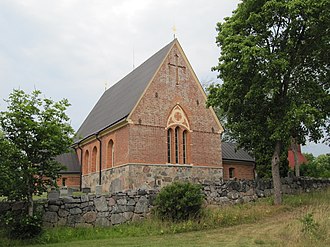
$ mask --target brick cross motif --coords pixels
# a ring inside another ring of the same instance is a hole
[[[167,64],[170,66],[172,66],[176,68],[176,85],[180,84],[179,83],[179,68],[182,69],[184,69],[185,71],[186,67],[185,66],[179,65],[178,64],[178,57],[179,57],[176,53],[175,56],[175,64],[169,63]]]
[[[182,117],[181,113],[177,112],[176,112],[174,116],[174,118],[177,120],[175,121],[180,121]]]

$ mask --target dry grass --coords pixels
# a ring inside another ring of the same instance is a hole
[[[299,247],[308,246],[330,246],[330,204],[326,205],[325,204],[321,205],[314,206],[308,206],[300,208],[289,217],[291,218],[282,228],[278,229],[277,234],[279,237],[280,243],[287,246],[295,246]]]

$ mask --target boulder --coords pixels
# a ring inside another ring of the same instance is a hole
[[[142,196],[138,201],[136,204],[134,213],[144,213],[148,212],[149,200],[144,196]]]
[[[125,222],[126,220],[126,219],[122,213],[118,214],[112,214],[111,219],[112,226],[113,225],[120,224]]]
[[[45,212],[45,214],[43,216],[43,222],[53,223],[57,223],[58,217],[57,213],[55,212]]]
[[[84,221],[87,223],[93,223],[96,219],[96,212],[88,212],[84,214],[83,217]]]
[[[105,197],[103,196],[99,197],[94,199],[94,203],[96,210],[101,212],[108,211],[108,205]]]
[[[82,213],[82,210],[79,208],[71,208],[70,210],[70,214],[73,215],[77,215]]]

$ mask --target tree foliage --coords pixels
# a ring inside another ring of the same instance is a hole
[[[3,135],[0,135],[0,191],[0,195],[9,195],[10,199],[19,198],[22,193],[22,189],[24,192],[24,186],[21,182],[21,176],[22,176],[20,168],[23,157],[18,149],[9,141],[5,139]]]
[[[226,127],[231,133],[241,146],[258,156],[262,155],[263,150],[273,150],[270,152],[266,151],[268,162],[272,161],[272,171],[275,193],[275,203],[281,203],[280,190],[279,169],[281,150],[287,150],[293,137],[299,143],[304,144],[306,140],[317,141],[323,137],[323,129],[329,130],[330,102],[329,71],[330,27],[330,0],[324,0],[316,1],[312,0],[246,0],[239,4],[231,17],[225,19],[224,23],[218,23],[217,28],[218,32],[217,43],[221,48],[221,53],[218,65],[212,69],[219,71],[219,76],[223,81],[223,85],[214,85],[210,87],[208,101],[210,105],[219,107],[221,115],[227,119]]]
[[[319,155],[319,156],[315,158],[312,154],[304,154],[308,161],[308,163],[301,166],[301,175],[304,176],[319,178],[330,178],[330,155],[325,154]]]
[[[1,152],[0,163],[0,169],[5,172],[1,175],[6,184],[0,190],[1,194],[13,200],[28,200],[32,205],[32,195],[41,193],[47,190],[47,186],[54,185],[54,181],[58,176],[58,174],[64,167],[55,160],[56,156],[68,151],[72,141],[73,130],[69,123],[69,119],[65,112],[69,104],[66,99],[56,102],[50,99],[41,97],[41,92],[37,90],[33,91],[30,95],[21,90],[15,90],[9,95],[7,111],[0,112],[0,125],[3,133],[0,139],[0,148]],[[29,211],[30,216],[33,213]]]

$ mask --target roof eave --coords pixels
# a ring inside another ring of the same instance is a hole
[[[253,160],[247,160],[241,159],[237,159],[223,158],[223,161],[227,161],[238,162],[244,162],[255,163],[255,161]]]
[[[129,115],[126,115],[113,123],[91,134],[77,141],[73,144],[73,147],[75,147],[84,142],[88,142],[89,139],[95,139],[91,137],[93,137],[98,136],[100,133],[105,131],[110,128],[113,128],[123,123],[127,122],[127,116]]]
[[[59,174],[78,174],[79,176],[80,172],[81,171],[60,171]]]

